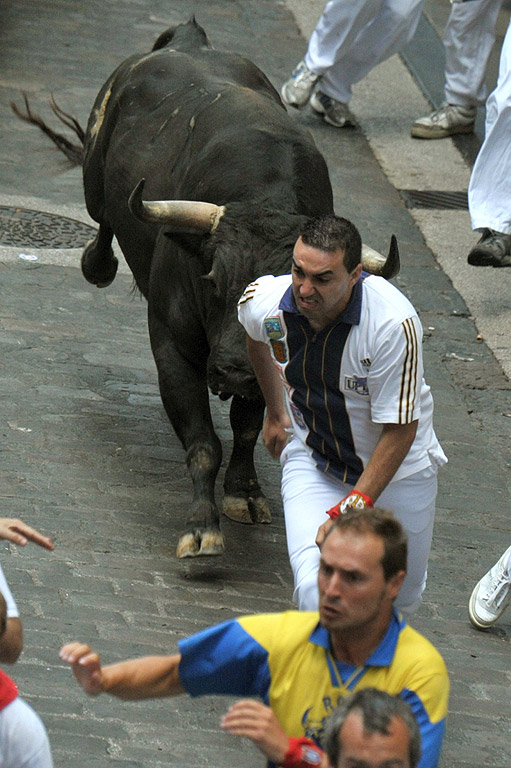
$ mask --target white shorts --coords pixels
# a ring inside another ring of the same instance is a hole
[[[48,739],[43,723],[33,709],[22,698],[18,697],[0,711],[0,768],[54,768]]]
[[[319,471],[303,445],[298,439],[293,438],[281,454],[282,476],[282,496],[284,509],[288,550],[295,583],[294,599],[300,610],[318,610],[317,576],[320,556],[315,540],[318,528],[327,520],[326,511],[337,503],[351,491],[353,487],[342,483]],[[395,603],[396,607],[408,617],[418,609],[426,582],[428,561],[432,539],[437,489],[437,466],[431,466],[411,476],[389,484],[377,501],[377,505],[392,512],[404,527],[408,537],[408,561],[407,576]]]

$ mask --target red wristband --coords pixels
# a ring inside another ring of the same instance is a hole
[[[296,738],[294,737],[289,739],[287,752],[281,765],[285,768],[315,768],[321,764],[323,756],[322,750],[310,739],[304,737]]]
[[[372,499],[367,495],[354,488],[353,491],[345,497],[337,504],[325,513],[332,519],[336,519],[339,515],[344,513],[349,506],[357,508],[372,507],[374,506]]]

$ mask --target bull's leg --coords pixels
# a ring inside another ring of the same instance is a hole
[[[264,409],[264,400],[249,401],[235,395],[232,400],[230,412],[230,420],[233,433],[233,449],[229,464],[225,474],[224,485],[223,513],[229,518],[242,523],[271,523],[271,513],[266,499],[260,488],[254,464],[254,448],[263,423]]]
[[[166,326],[150,316],[149,326],[152,348],[158,371],[160,391],[164,407],[174,429],[186,451],[186,460],[193,484],[193,497],[190,515],[186,523],[186,530],[180,537],[177,548],[177,556],[181,558],[202,555],[218,555],[224,551],[224,539],[219,526],[219,513],[214,496],[214,487],[222,456],[221,444],[214,431],[210,413],[205,371],[191,364],[179,351],[173,341]],[[206,357],[197,351],[197,362]]]
[[[101,223],[97,234],[95,238],[87,244],[82,254],[81,265],[82,272],[87,281],[95,285],[100,288],[108,286],[115,278],[118,266],[118,260],[114,255],[113,250],[111,246],[113,237],[113,233],[109,226]]]

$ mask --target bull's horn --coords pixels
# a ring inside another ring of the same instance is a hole
[[[128,203],[131,213],[141,221],[160,224],[165,224],[178,231],[183,231],[203,233],[211,233],[215,231],[221,218],[225,211],[225,207],[205,202],[177,200],[149,201],[143,201],[142,196],[145,182],[143,178],[137,185],[131,194]]]
[[[362,265],[364,270],[368,272],[385,278],[389,280],[397,275],[400,269],[400,262],[398,246],[396,237],[392,234],[388,256],[386,258],[376,251],[364,244],[362,246]]]

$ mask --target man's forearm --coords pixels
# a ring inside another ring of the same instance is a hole
[[[274,420],[278,419],[286,415],[283,392],[283,383],[272,359],[267,345],[263,342],[256,341],[247,335],[247,351],[257,379],[262,391],[265,400],[268,416]]]
[[[384,425],[381,436],[367,465],[356,484],[357,489],[371,498],[374,503],[394,476],[408,453],[416,435],[418,420],[405,425],[389,424]]]
[[[169,656],[154,656],[124,661],[102,667],[101,679],[103,690],[119,698],[129,700],[155,698],[183,694],[185,690],[180,681],[179,670],[180,654]]]
[[[5,619],[5,630],[0,636],[0,663],[13,664],[17,661],[23,648],[23,634],[21,621],[16,617],[10,617]]]

